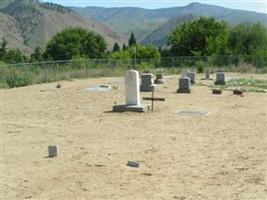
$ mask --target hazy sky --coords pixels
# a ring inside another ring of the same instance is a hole
[[[148,8],[152,9],[155,8],[159,8],[179,6],[184,6],[192,2],[196,2],[196,0],[195,1],[187,0],[156,0],[44,0],[42,1],[48,2],[52,2],[63,5],[68,6],[72,6],[83,7],[90,6],[113,7],[137,7]],[[225,7],[230,8],[260,12],[265,13],[267,14],[267,0],[212,0],[200,0],[197,2],[202,3],[216,5]]]

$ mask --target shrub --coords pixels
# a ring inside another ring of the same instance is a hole
[[[204,67],[205,69],[206,65],[203,61],[197,61],[196,64],[198,74],[199,73],[203,73],[204,71]]]
[[[26,86],[32,83],[32,80],[30,76],[28,76],[21,74],[15,73],[17,74],[9,74],[6,78],[6,82],[10,88]]]

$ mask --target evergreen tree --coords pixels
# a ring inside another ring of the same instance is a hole
[[[36,47],[34,51],[31,55],[31,61],[35,62],[36,61],[42,61],[42,53],[40,47]]]
[[[124,52],[127,48],[125,44],[124,42],[122,49]]]
[[[6,55],[7,51],[7,46],[6,48],[7,44],[7,42],[3,37],[2,42],[0,46],[0,59],[1,59]]]
[[[159,46],[158,50],[161,54],[162,50],[162,48],[163,47]]]
[[[136,40],[133,32],[132,32],[128,42],[130,47],[137,45],[136,44]]]
[[[120,46],[117,44],[119,43],[115,43],[113,47],[113,52],[120,51]]]

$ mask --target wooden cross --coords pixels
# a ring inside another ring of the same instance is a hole
[[[152,91],[152,97],[144,97],[143,100],[148,100],[152,101],[151,105],[152,103],[152,110],[153,112],[154,105],[154,101],[165,101],[165,98],[158,98],[154,97],[154,91]]]

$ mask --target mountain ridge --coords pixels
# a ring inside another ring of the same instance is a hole
[[[83,16],[89,18],[105,23],[110,26],[113,27],[122,34],[128,37],[133,30],[137,39],[140,42],[144,41],[154,30],[162,25],[171,19],[190,14],[201,16],[212,17],[219,20],[224,20],[232,24],[237,24],[243,22],[260,22],[266,26],[267,26],[267,14],[228,8],[206,4],[199,3],[195,2],[185,6],[165,8],[149,9],[134,7],[116,7],[112,8],[98,7],[87,7],[83,8],[75,7],[69,7],[73,10]]]
[[[40,3],[36,0],[9,0],[7,5],[3,3],[0,12],[0,24],[3,30],[2,36],[1,37],[6,39],[8,43],[8,48],[17,48],[26,53],[31,53],[37,46],[44,48],[48,41],[57,33],[69,27],[81,27],[99,34],[102,35],[108,44],[108,48],[111,49],[115,42],[122,44],[126,42],[127,38],[113,30],[107,25],[84,18],[68,8],[56,4],[46,3]]]

